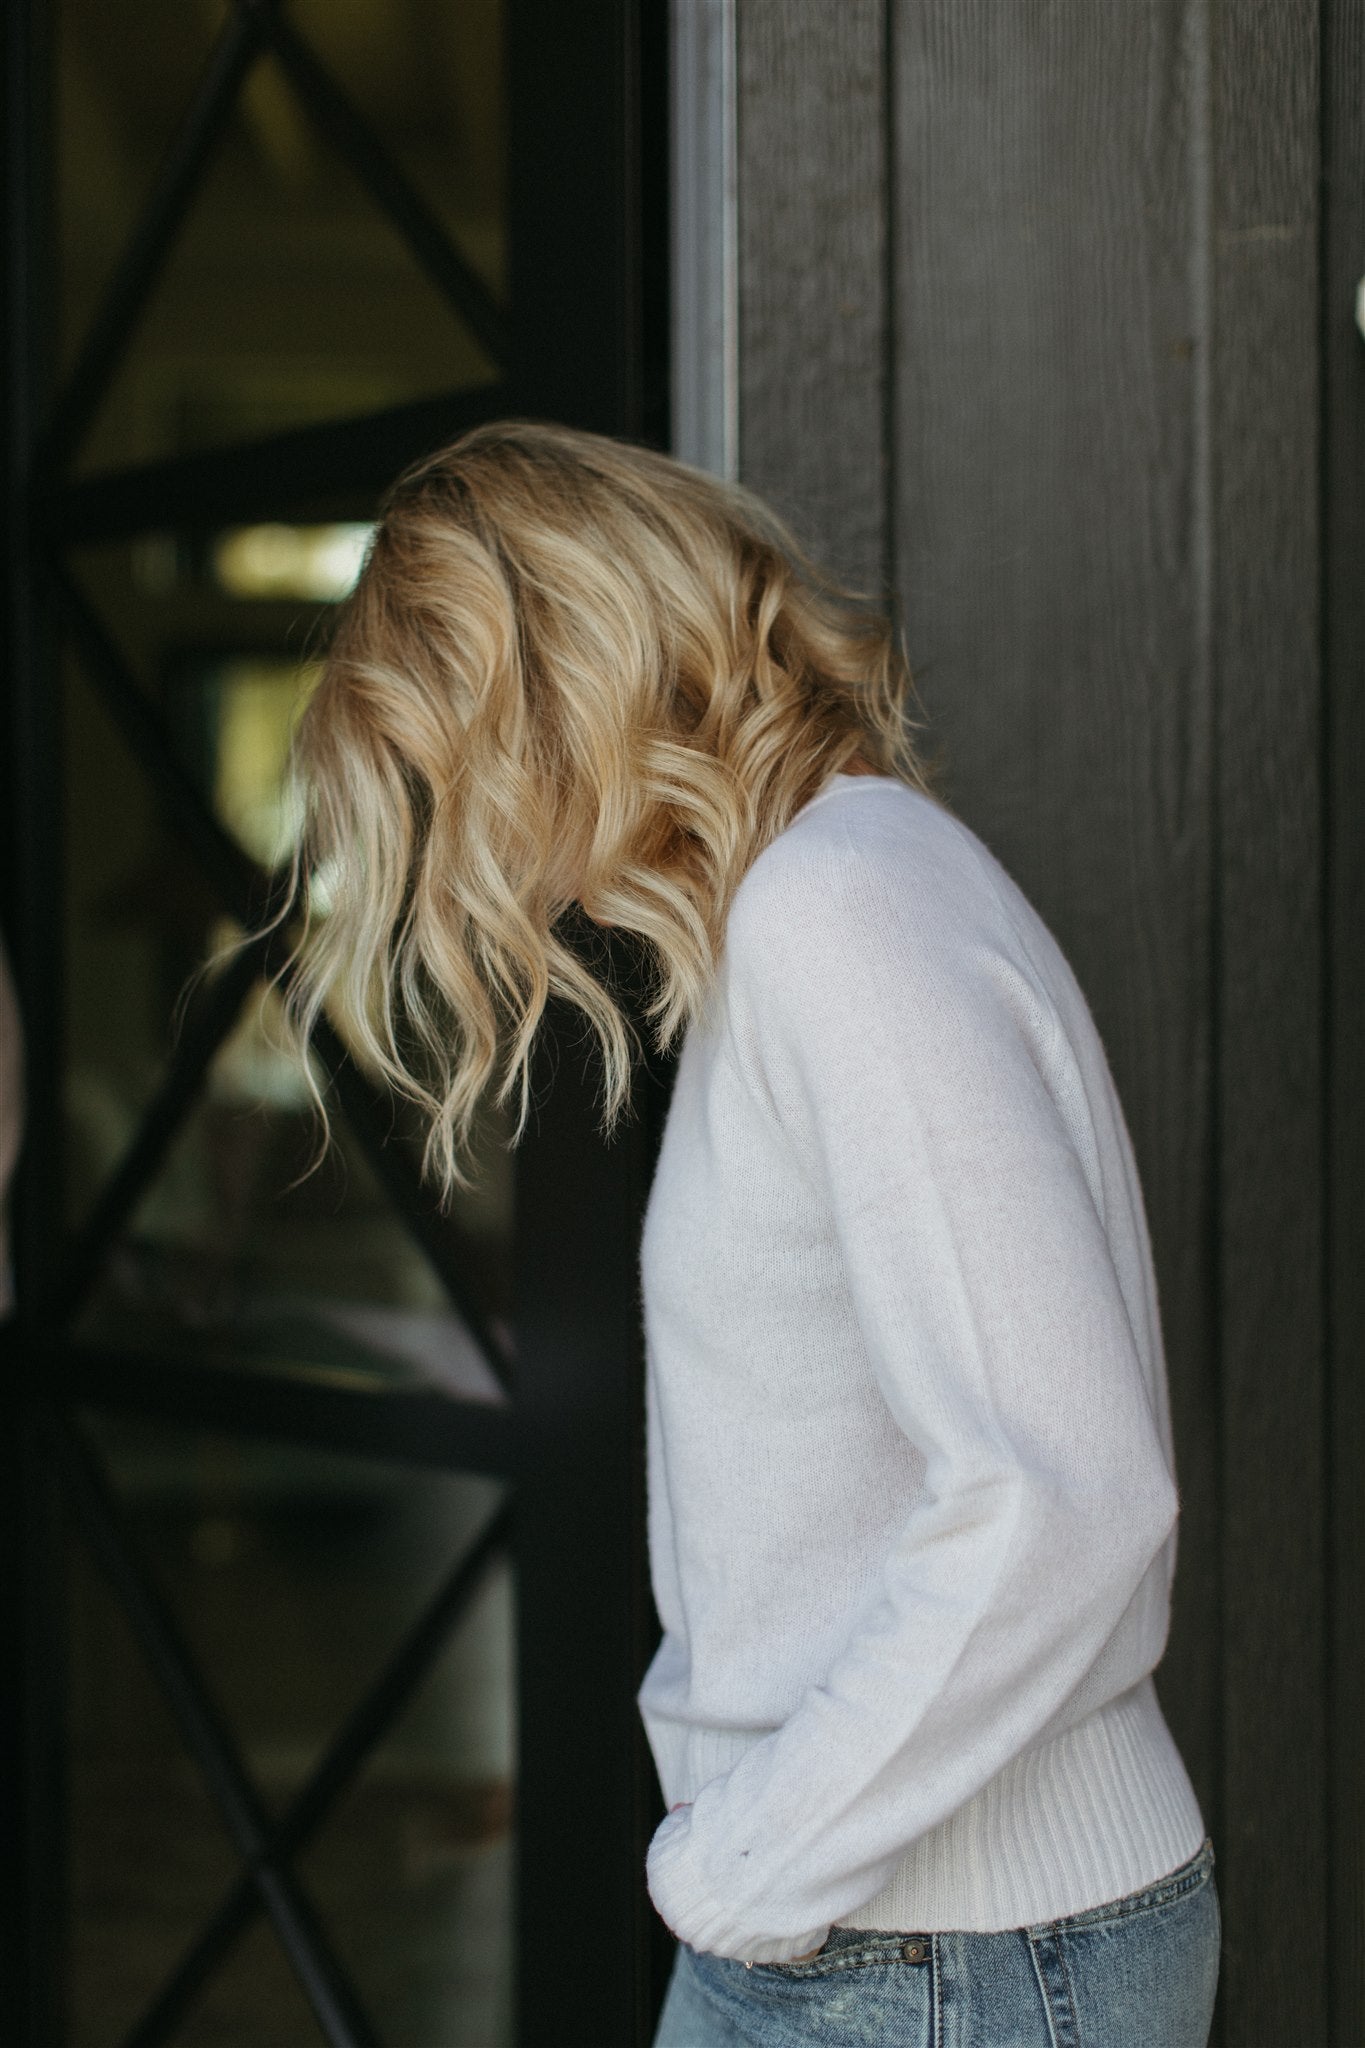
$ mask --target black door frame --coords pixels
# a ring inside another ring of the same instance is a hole
[[[247,1376],[74,1341],[70,1327],[118,1231],[151,1181],[257,974],[273,965],[269,939],[196,999],[133,1142],[74,1237],[65,1232],[60,1160],[62,1056],[60,635],[114,719],[189,858],[248,929],[260,925],[277,889],[224,834],[179,763],[154,704],[64,561],[70,546],[174,526],[205,530],[237,519],[360,516],[403,464],[479,418],[517,412],[662,441],[666,414],[664,33],[647,0],[601,0],[576,8],[509,0],[511,311],[495,304],[334,78],[271,0],[236,0],[65,388],[52,392],[51,10],[40,0],[14,0],[4,24],[6,268],[4,272],[8,862],[3,912],[26,1024],[28,1127],[14,1213],[18,1314],[3,1330],[3,1642],[24,1676],[0,1707],[0,1821],[22,1847],[20,1899],[3,1932],[11,2037],[30,2048],[62,2041],[62,1534],[77,1529],[108,1577],[242,1859],[242,1871],[129,2040],[166,2041],[234,1937],[260,1912],[270,1919],[330,2043],[353,2048],[382,2039],[294,1874],[293,1861],[422,1677],[496,1555],[514,1556],[518,1639],[517,2042],[629,2044],[647,2040],[667,1951],[642,1887],[642,1850],[660,1810],[633,1698],[655,1631],[643,1561],[643,1476],[635,1243],[667,1083],[657,1067],[642,1076],[641,1115],[608,1147],[594,1128],[596,1082],[556,1012],[538,1047],[541,1114],[518,1155],[515,1242],[517,1360],[505,1355],[457,1231],[435,1214],[375,1092],[324,1027],[318,1045],[342,1112],[509,1397],[501,1408],[387,1388],[343,1389],[296,1367]],[[74,481],[70,466],[117,368],[245,74],[264,55],[503,371],[498,385]],[[506,1479],[509,1499],[461,1557],[282,1817],[267,1815],[204,1676],[145,1570],[76,1411],[79,1404]]]

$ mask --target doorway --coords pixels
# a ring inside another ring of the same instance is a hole
[[[289,732],[364,551],[379,491],[410,460],[486,417],[535,415],[663,443],[667,432],[664,51],[649,8],[556,9],[541,0],[185,5],[164,0],[27,0],[7,17],[9,673],[6,930],[28,1044],[28,1136],[16,1210],[17,1317],[5,1333],[6,1631],[26,1677],[6,1714],[2,1774],[27,1880],[6,1935],[16,2039],[29,2044],[277,2043],[643,2041],[657,1995],[658,1943],[640,1873],[658,1802],[633,1702],[654,1629],[644,1574],[633,1243],[662,1105],[663,1075],[645,1076],[639,1118],[608,1148],[593,1125],[595,1082],[552,1021],[541,1050],[539,1123],[515,1155],[495,1114],[484,1120],[479,1190],[442,1216],[417,1177],[414,1138],[324,1027],[316,1072],[337,1113],[338,1144],[318,1166],[303,1080],[279,1048],[271,943],[251,945],[224,974],[196,974],[220,945],[258,927],[297,824],[282,773]],[[610,1981],[583,1972],[582,1956],[611,1952]]]

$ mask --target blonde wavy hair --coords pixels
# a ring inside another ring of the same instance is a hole
[[[491,1086],[498,1108],[519,1096],[514,1143],[528,1118],[530,1047],[550,996],[581,1011],[602,1051],[604,1131],[627,1105],[638,1034],[619,993],[570,940],[575,909],[635,936],[648,973],[644,1016],[662,1053],[701,1011],[721,953],[728,906],[744,871],[828,776],[856,759],[933,795],[937,773],[916,750],[909,667],[884,616],[819,573],[773,513],[751,494],[648,449],[557,426],[513,421],[482,425],[408,470],[387,493],[360,578],[345,604],[292,744],[292,770],[305,810],[282,917],[298,919],[285,972],[290,1033],[302,1051],[325,1005],[363,1066],[417,1106],[427,1136],[422,1168],[444,1198],[469,1185],[472,1123]]]

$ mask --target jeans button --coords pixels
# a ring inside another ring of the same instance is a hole
[[[928,1954],[928,1948],[926,1943],[919,1941],[909,1941],[903,1945],[902,1954],[905,1961],[914,1964],[924,1963]]]

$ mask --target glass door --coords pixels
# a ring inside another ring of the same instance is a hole
[[[661,1958],[641,1875],[656,1799],[632,1700],[653,1636],[643,1565],[634,1243],[667,1077],[645,1076],[641,1118],[609,1148],[593,1128],[594,1076],[546,1029],[540,1125],[515,1154],[496,1114],[484,1119],[480,1187],[442,1217],[417,1179],[414,1135],[324,1027],[316,1061],[337,1108],[338,1144],[318,1169],[302,1078],[279,1047],[268,939],[219,977],[191,978],[221,941],[258,928],[297,825],[282,774],[289,733],[363,552],[378,491],[405,463],[481,418],[531,413],[657,440],[665,420],[661,40],[647,10],[475,0],[470,5],[38,0],[12,10],[7,56],[11,518],[6,930],[29,1043],[28,1134],[15,1223],[19,1315],[6,1334],[8,1576],[33,1592],[5,1616],[28,1677],[6,1726],[5,1791],[26,1845],[24,1898],[9,1932],[25,2043],[484,2044],[647,2040]]]

